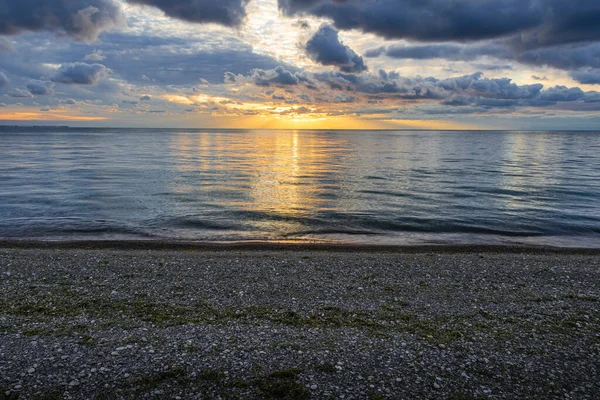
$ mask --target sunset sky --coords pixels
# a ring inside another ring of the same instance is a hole
[[[131,0],[0,0],[0,124],[37,124],[42,123],[81,126],[226,128],[280,128],[373,129],[396,128],[442,129],[598,129],[600,123],[600,1],[596,0]]]

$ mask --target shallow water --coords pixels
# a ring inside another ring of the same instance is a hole
[[[88,239],[177,239],[214,241],[259,240],[341,241],[359,243],[411,244],[420,243],[521,243],[592,247],[600,247],[600,132],[320,131],[273,131],[86,129],[23,129],[1,128],[0,133],[0,238]]]

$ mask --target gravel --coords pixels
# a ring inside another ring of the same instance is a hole
[[[599,399],[600,387],[600,256],[571,252],[432,251],[410,252],[218,250],[134,250],[30,249],[0,248],[0,399],[184,399],[229,398],[442,399]]]

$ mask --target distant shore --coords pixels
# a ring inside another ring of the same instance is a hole
[[[593,399],[600,391],[600,254],[599,250],[508,246],[430,246],[404,247],[274,243],[239,243],[231,244],[137,241],[71,242],[0,241],[0,399],[123,399],[136,398],[345,399],[484,399]]]

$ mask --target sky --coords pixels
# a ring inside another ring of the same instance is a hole
[[[55,124],[77,126],[216,128],[358,129],[600,129],[600,0],[18,0],[0,0],[0,124]]]

